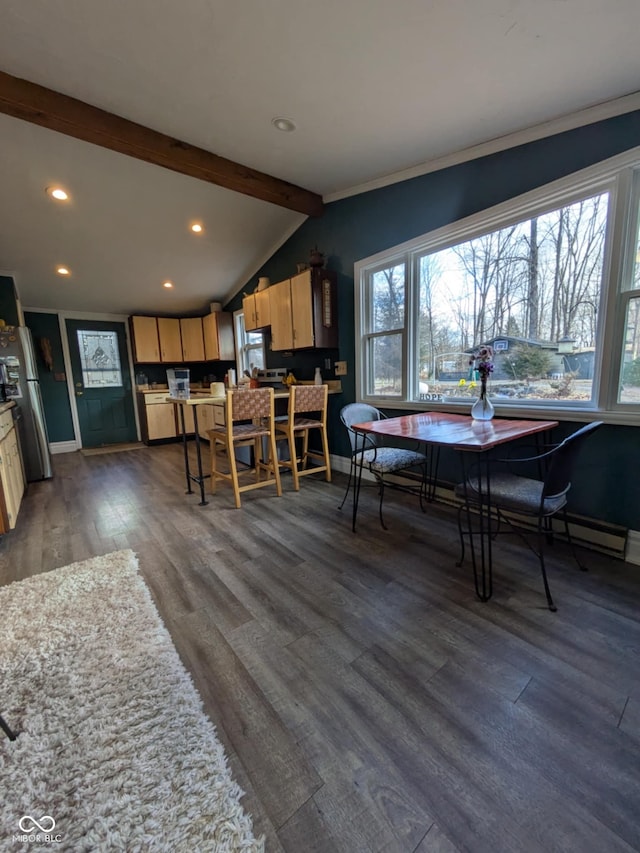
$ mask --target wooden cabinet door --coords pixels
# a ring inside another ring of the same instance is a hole
[[[131,316],[131,323],[132,339],[134,354],[134,362],[139,363],[143,362],[154,363],[161,363],[157,320],[155,317],[137,316]]]
[[[243,309],[245,330],[250,331],[255,331],[258,327],[258,321],[256,309],[256,294],[243,297]]]
[[[313,306],[311,284],[311,271],[307,270],[291,278],[291,307],[293,331],[292,336],[294,349],[303,348],[315,346],[314,330]]]
[[[213,312],[203,318],[203,324],[205,344],[205,360],[218,360],[231,361],[235,360],[235,342],[233,330],[233,318],[229,312]]]
[[[270,303],[270,312],[272,343],[272,350],[288,350],[293,348],[293,336],[291,306],[291,295],[290,280],[288,279],[268,288]]]
[[[180,320],[180,329],[182,344],[182,354],[184,362],[205,361],[205,353],[203,333],[203,321],[201,317],[194,318],[184,318]]]
[[[218,334],[218,328],[216,318],[216,312],[213,312],[203,318],[203,328],[204,338],[205,360],[220,360],[220,352]]]
[[[270,302],[269,289],[264,289],[266,290],[256,292],[254,296],[255,304],[256,329],[261,329],[269,326],[271,322],[270,317]]]
[[[174,407],[174,403],[163,403],[159,404],[150,404],[145,407],[148,440],[152,440],[166,438],[175,438],[177,433]]]
[[[198,417],[198,430],[201,438],[207,442],[209,438],[208,431],[214,427],[214,407],[210,405],[202,405],[197,407],[198,409],[197,415]]]
[[[180,328],[180,320],[175,318],[157,318],[161,360],[163,363],[170,362],[182,363],[183,361]]]
[[[6,523],[4,532],[15,527],[24,489],[24,481],[15,428],[12,428],[0,442],[0,482],[6,518]]]

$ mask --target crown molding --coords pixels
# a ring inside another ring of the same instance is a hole
[[[323,199],[325,204],[377,189],[437,171],[534,141],[591,124],[640,109],[640,91],[595,105],[576,112],[552,119],[543,123],[493,139],[373,180],[347,189],[325,195]]]

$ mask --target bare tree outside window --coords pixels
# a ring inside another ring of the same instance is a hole
[[[449,397],[469,394],[464,371],[457,377],[436,369],[439,353],[464,352],[503,337],[506,347],[497,352],[491,395],[526,399],[591,400],[598,311],[601,297],[608,195],[604,193],[421,257],[419,265],[419,356],[422,378],[430,381],[430,390]],[[574,342],[568,354],[557,343],[564,338]],[[512,356],[519,347],[519,358]]]

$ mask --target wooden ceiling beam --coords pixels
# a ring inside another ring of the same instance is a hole
[[[120,153],[311,216],[320,216],[324,210],[321,196],[300,187],[219,156],[76,99],[0,71],[0,112]]]

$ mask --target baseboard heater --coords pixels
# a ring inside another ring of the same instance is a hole
[[[571,513],[567,513],[567,519],[571,536],[580,545],[624,561],[627,549],[628,530],[620,526]],[[436,484],[435,495],[436,502],[451,506],[457,510],[462,502],[454,495],[454,484],[440,481]],[[533,531],[537,530],[535,522],[524,516],[520,516],[512,513],[502,513],[516,526],[524,529]],[[419,483],[421,478],[411,472],[407,472],[402,478],[395,476],[387,478],[391,480],[414,480]],[[560,523],[555,523],[554,534],[560,541],[564,540]]]

